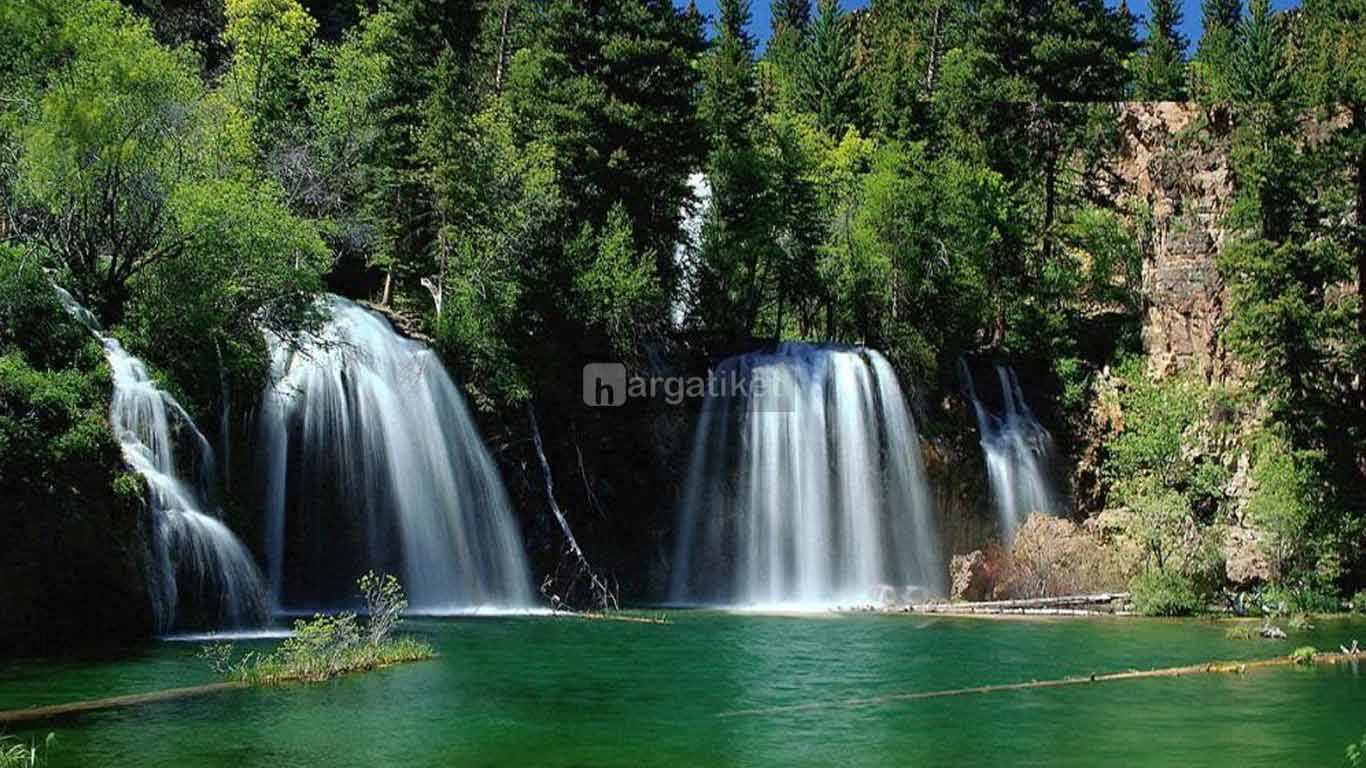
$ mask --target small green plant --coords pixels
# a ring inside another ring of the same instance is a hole
[[[1352,768],[1366,768],[1366,735],[1363,735],[1359,742],[1348,745],[1346,749],[1346,756],[1348,765]]]
[[[1315,655],[1317,651],[1313,646],[1304,646],[1295,649],[1290,655],[1292,662],[1297,665],[1307,666],[1313,664]]]
[[[1308,631],[1314,628],[1311,618],[1308,614],[1298,614],[1290,619],[1289,624],[1290,628],[1297,631]]]
[[[1366,614],[1366,590],[1361,590],[1354,594],[1351,600],[1350,607],[1353,612],[1361,614]]]
[[[49,733],[40,746],[36,740],[25,742],[13,736],[0,736],[0,768],[36,768],[47,765],[50,748],[55,739],[55,734]]]
[[[320,614],[294,622],[293,633],[273,652],[266,654],[248,653],[234,663],[232,645],[226,644],[205,646],[200,654],[218,675],[255,685],[266,685],[292,681],[316,682],[330,679],[339,675],[429,658],[435,655],[430,646],[412,638],[393,635],[408,604],[396,577],[375,575],[372,571],[357,581],[367,605],[368,622],[363,626],[355,613],[347,612],[329,616]]]
[[[1249,624],[1244,623],[1228,628],[1225,633],[1225,637],[1229,639],[1244,640],[1254,639],[1258,634],[1257,628]]]
[[[1138,613],[1151,616],[1186,616],[1196,613],[1203,607],[1200,598],[1189,579],[1179,574],[1168,571],[1150,570],[1134,578],[1130,586],[1135,609]]]

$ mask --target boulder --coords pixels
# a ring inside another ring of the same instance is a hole
[[[1239,588],[1244,588],[1270,581],[1274,575],[1273,565],[1260,546],[1259,536],[1254,530],[1239,526],[1230,527],[1224,542],[1225,574],[1229,582]]]

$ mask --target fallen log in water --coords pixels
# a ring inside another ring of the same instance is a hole
[[[1130,594],[1126,592],[978,602],[935,602],[913,605],[910,613],[951,614],[1005,614],[1028,615],[1132,615],[1127,608],[1130,601]]]
[[[118,696],[61,704],[41,706],[20,709],[0,710],[0,724],[40,721],[108,709],[187,698],[225,691],[247,688],[250,684],[240,681],[229,681],[162,690],[153,692]]]
[[[893,693],[879,696],[730,711],[718,713],[718,717],[762,716],[823,709],[868,707],[894,703],[960,696],[1091,684],[1148,678],[1163,678],[1210,674],[1246,673],[1251,670],[1305,664],[1304,660],[1291,656],[1245,661],[1226,661],[1148,670],[1130,670],[1122,672],[1068,677],[1050,680],[1040,680],[935,691]],[[1312,658],[1312,664],[1356,663],[1366,658],[1361,654],[1337,653],[1316,653]]]

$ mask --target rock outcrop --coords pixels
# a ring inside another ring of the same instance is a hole
[[[1138,219],[1144,259],[1143,290],[1146,304],[1142,333],[1151,371],[1159,376],[1194,367],[1209,381],[1224,381],[1238,373],[1219,336],[1226,319],[1227,291],[1216,268],[1216,257],[1228,233],[1223,224],[1234,194],[1229,158],[1230,132],[1227,125],[1211,119],[1200,105],[1173,102],[1127,103],[1121,111],[1122,148],[1112,168],[1121,181],[1118,198]]]

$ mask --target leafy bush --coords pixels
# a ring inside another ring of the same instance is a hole
[[[1270,586],[1262,592],[1261,601],[1263,612],[1283,616],[1290,615],[1334,613],[1340,610],[1340,602],[1333,585],[1320,583],[1313,579],[1290,579]]]
[[[13,736],[0,736],[0,768],[36,768],[47,765],[47,758],[51,745],[55,739],[55,734],[49,732],[41,746],[35,741],[26,743]]]
[[[1348,764],[1351,768],[1361,768],[1366,767],[1366,735],[1363,735],[1360,741],[1354,744],[1349,744],[1346,749],[1346,756]]]
[[[408,605],[400,584],[394,576],[379,576],[370,571],[357,582],[367,602],[369,621],[363,630],[356,613],[346,612],[331,616],[317,614],[311,619],[296,620],[292,634],[273,652],[267,654],[247,653],[237,662],[232,662],[233,648],[230,644],[205,645],[200,654],[217,674],[254,685],[267,685],[293,681],[315,682],[327,680],[342,674],[370,670],[389,665],[431,658],[435,653],[429,645],[408,637],[396,637],[391,634],[401,623],[401,615]]]
[[[1357,613],[1366,614],[1366,590],[1361,590],[1354,594],[1350,604],[1351,610]]]
[[[1304,646],[1295,649],[1290,655],[1290,659],[1297,665],[1312,665],[1314,662],[1314,657],[1317,652],[1315,648],[1311,646]]]
[[[1001,563],[994,594],[995,599],[1021,599],[1103,592],[1121,588],[1126,583],[1131,565],[1117,548],[1108,547],[1096,536],[1065,519],[1034,512],[1017,531],[1009,551],[996,556]]]
[[[1149,570],[1135,578],[1130,585],[1135,610],[1141,614],[1153,616],[1187,616],[1200,611],[1204,606],[1190,579],[1174,572],[1158,570]]]

